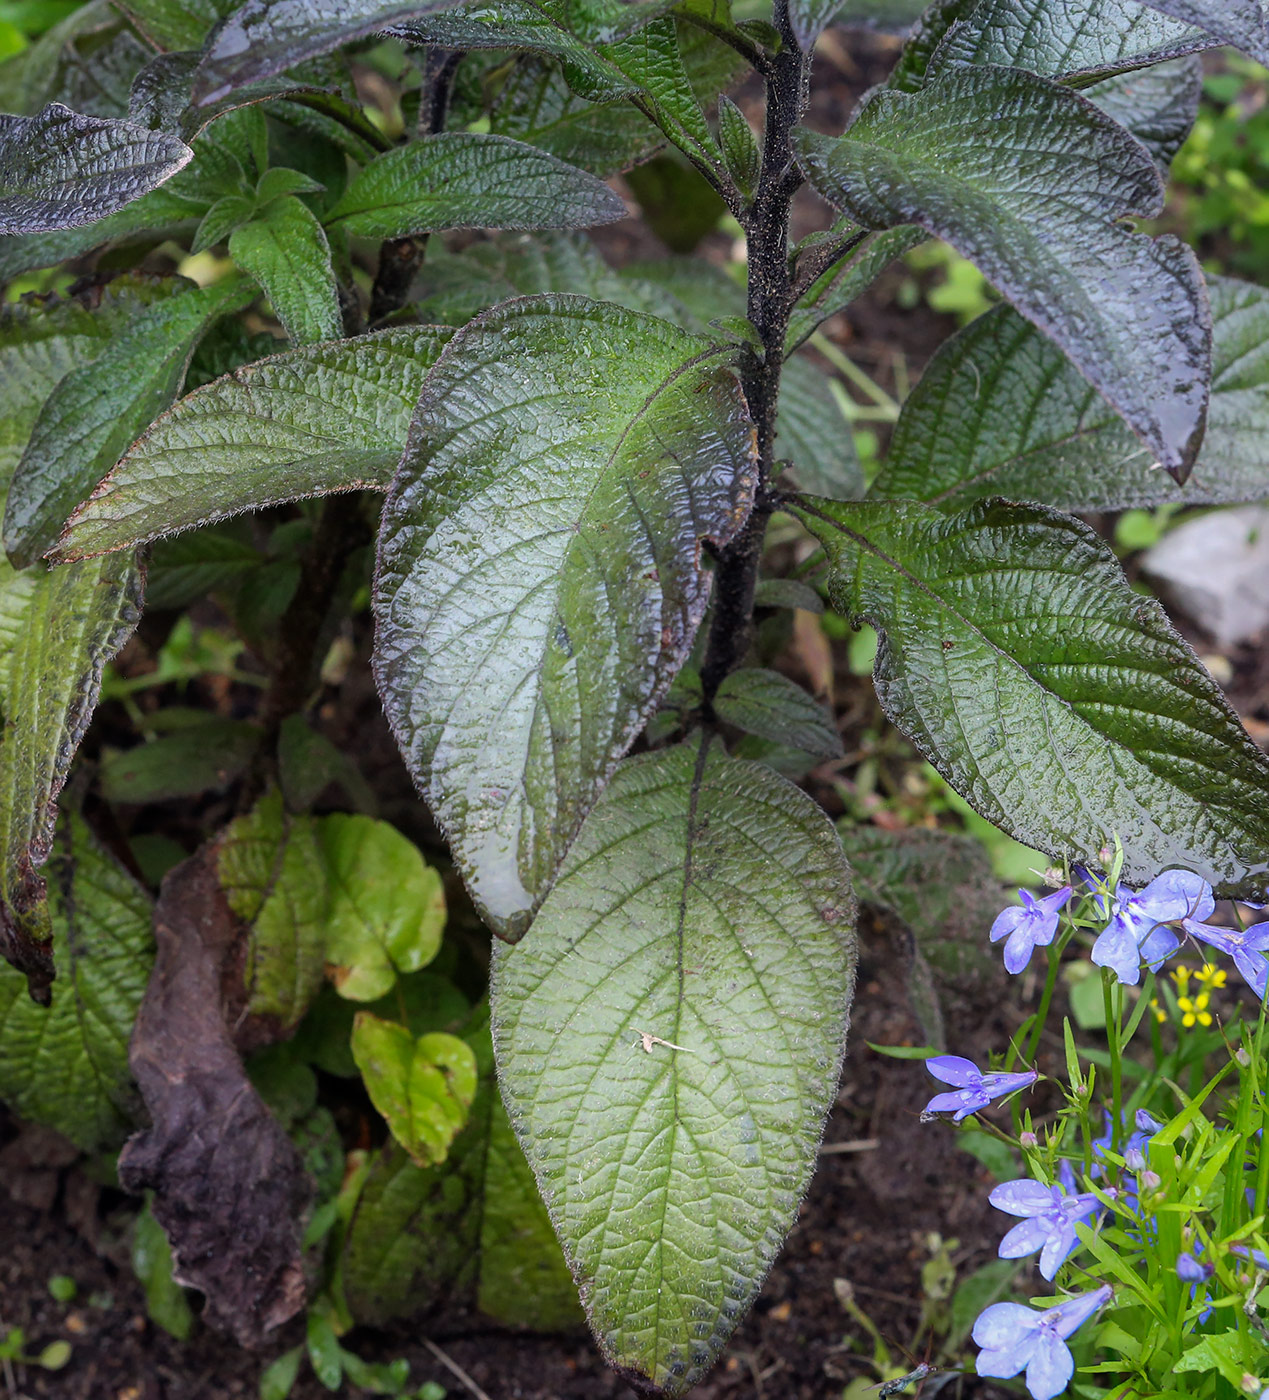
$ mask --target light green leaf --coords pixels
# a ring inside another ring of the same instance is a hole
[[[729,97],[721,96],[718,105],[718,138],[728,171],[743,196],[751,200],[757,187],[761,166],[761,148],[755,134],[741,111]]]
[[[233,8],[233,0],[119,0],[119,6],[140,30],[158,47],[165,50],[194,50],[200,48],[213,25]]]
[[[295,1027],[322,985],[324,970],[323,926],[330,901],[325,869],[311,817],[293,817],[285,811],[279,791],[273,790],[249,813],[236,819],[225,831],[218,859],[219,876],[232,912],[253,926],[244,978],[249,993],[248,1012],[277,1018],[283,1027]]]
[[[499,136],[449,132],[418,139],[379,156],[356,176],[326,220],[328,226],[341,224],[353,236],[385,239],[446,229],[479,227],[517,229],[585,227],[625,217],[625,203],[600,180],[522,142]]]
[[[1035,501],[1072,511],[1106,511],[1176,502],[1211,503],[1259,500],[1269,493],[1269,291],[1230,279],[1215,277],[1209,280],[1213,325],[1213,373],[1206,436],[1192,475],[1182,488],[1152,466],[1152,456],[1054,346],[1007,306],[991,310],[942,346],[906,403],[897,424],[887,459],[869,494],[875,499],[912,498],[953,510],[987,495]]]
[[[720,719],[751,734],[800,749],[818,758],[839,758],[843,751],[840,737],[828,712],[797,683],[776,671],[759,668],[741,668],[725,677],[714,698],[714,709]]]
[[[418,971],[438,953],[447,912],[440,873],[426,864],[418,848],[389,824],[363,816],[336,814],[318,820],[318,834],[332,895],[325,931],[327,972],[342,997],[367,1002],[384,995],[396,981],[396,974]]]
[[[229,238],[229,255],[264,291],[289,338],[298,345],[338,339],[343,331],[329,243],[319,221],[297,197],[288,196],[272,202],[259,219],[234,231]]]
[[[873,678],[884,710],[976,810],[1026,844],[1100,869],[1099,849],[1123,840],[1125,881],[1137,886],[1171,865],[1190,869],[1226,891],[1260,889],[1269,866],[1269,759],[1249,740],[1223,695],[1153,599],[1135,594],[1106,545],[1085,524],[1047,508],[987,500],[951,516],[918,504],[808,502],[798,515],[829,552],[829,594],[839,611],[872,623],[882,635]]]
[[[255,201],[246,195],[231,194],[222,196],[210,207],[200,223],[191,246],[191,253],[198,254],[226,241],[236,229],[250,222],[256,211]]]
[[[0,236],[54,231],[102,220],[162,183],[189,162],[194,152],[176,137],[119,120],[84,116],[55,101],[31,118],[0,114]]]
[[[384,703],[407,763],[445,829],[457,862],[485,918],[506,934],[519,935],[594,799],[688,653],[708,596],[709,577],[699,564],[700,539],[730,540],[748,514],[754,477],[754,434],[736,378],[720,350],[661,321],[579,297],[547,296],[498,306],[458,332],[427,379],[407,449],[384,511],[375,599],[378,628],[375,666]]]
[[[452,333],[442,327],[399,327],[345,341],[294,350],[258,361],[196,390],[155,423],[74,514],[56,551],[59,558],[73,559],[124,548],[251,509],[303,497],[365,487],[385,488],[394,473],[424,378]]]
[[[971,259],[1021,312],[1054,341],[1168,468],[1184,478],[1201,444],[1210,354],[1206,300],[1194,253],[1174,240],[1128,233],[1118,221],[1126,215],[1153,216],[1163,203],[1161,178],[1143,147],[1100,111],[1065,89],[1020,70],[962,66],[942,74],[914,95],[883,89],[867,100],[844,137],[833,139],[800,128],[796,137],[800,163],[816,189],[867,228],[917,223]],[[1034,179],[1020,179],[1002,150],[1028,149]]]
[[[17,566],[32,564],[55,540],[69,514],[156,415],[168,407],[178,390],[194,348],[204,332],[217,318],[248,306],[254,293],[247,279],[232,278],[208,288],[186,290],[158,302],[116,334],[91,363],[74,370],[61,380],[44,404],[11,482],[4,517],[5,548]]]
[[[420,1167],[444,1162],[454,1137],[464,1128],[479,1078],[476,1059],[470,1047],[460,1038],[438,1031],[416,1038],[407,1028],[364,1011],[357,1014],[352,1031],[352,1053],[373,1103],[385,1119],[394,1137]]]
[[[102,850],[78,816],[64,817],[50,864],[54,958],[58,975],[48,1008],[36,1005],[28,996],[25,976],[0,964],[0,1097],[20,1116],[52,1126],[88,1152],[116,1147],[136,1124],[135,1096],[128,1064],[128,1040],[153,961],[150,897]]]
[[[727,757],[719,745],[701,739],[624,763],[588,819],[531,931],[518,945],[495,947],[492,988],[494,1034],[508,1111],[578,1280],[596,1338],[613,1364],[644,1374],[667,1396],[687,1391],[711,1364],[754,1296],[790,1225],[814,1166],[823,1120],[836,1088],[854,972],[853,907],[848,868],[827,818],[812,801],[770,770]]]
[[[480,1079],[467,1127],[457,1136],[443,1165],[425,1169],[416,1166],[401,1148],[391,1143],[372,1164],[347,1233],[341,1265],[348,1304],[357,1320],[376,1324],[426,1310],[442,1300],[471,1301],[503,1325],[550,1331],[572,1328],[582,1319],[578,1298],[532,1174],[507,1119],[494,1078],[487,1014],[482,1012],[478,1025],[464,1033],[480,1066]]]
[[[193,1324],[193,1314],[183,1289],[172,1278],[172,1256],[167,1236],[153,1215],[148,1198],[133,1224],[130,1261],[133,1272],[144,1288],[146,1299],[146,1312],[150,1320],[170,1335],[182,1341],[187,1339]]]

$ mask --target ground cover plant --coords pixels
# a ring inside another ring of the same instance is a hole
[[[0,66],[0,431],[6,487],[0,629],[0,1095],[22,1118],[52,1124],[144,1203],[133,1245],[155,1317],[188,1330],[184,1284],[203,1293],[207,1319],[258,1348],[303,1314],[304,1339],[268,1365],[261,1393],[285,1396],[306,1364],[327,1387],[405,1393],[405,1372],[359,1359],[348,1332],[461,1297],[510,1327],[589,1325],[611,1363],[658,1393],[682,1395],[707,1373],[760,1287],[805,1194],[845,1051],[860,898],[916,930],[955,883],[956,839],[831,819],[798,780],[843,756],[831,712],[772,663],[800,616],[824,610],[875,631],[878,702],[949,790],[1049,869],[988,931],[1012,974],[1048,948],[1041,1006],[990,1067],[947,1053],[928,973],[940,950],[910,936],[906,955],[940,1091],[928,1108],[962,1120],[1029,1087],[1060,970],[1083,940],[1106,1050],[1069,1045],[1064,1105],[997,1138],[1023,1172],[992,1193],[1014,1225],[1001,1248],[1061,1289],[1043,1312],[992,1274],[972,1329],[982,1376],[1022,1376],[1031,1394],[1229,1396],[1266,1390],[1264,1076],[1269,764],[1190,647],[1080,513],[1261,500],[1269,477],[1269,292],[1203,271],[1182,241],[1144,231],[1198,107],[1201,53],[1221,43],[1269,60],[1269,28],[1258,0],[944,0],[944,4],[682,1],[91,0]],[[929,237],[977,267],[1001,299],[941,346],[865,473],[813,346],[821,326]],[[383,798],[323,726],[323,688],[353,668],[369,616],[374,684],[437,839]],[[892,72],[835,131],[811,122],[817,38],[841,15],[909,30]],[[583,231],[627,216],[616,176],[671,244],[702,210],[744,235],[743,285],[715,263],[675,257],[613,269]],[[1218,962],[1162,973],[1183,940],[1227,955],[1252,997],[1209,1032]],[[728,93],[757,88],[761,132]],[[136,632],[151,664],[111,663]]]

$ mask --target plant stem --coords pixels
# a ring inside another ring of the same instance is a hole
[[[809,72],[809,58],[800,50],[789,21],[787,0],[776,0],[773,19],[784,44],[766,76],[766,112],[761,172],[753,201],[742,214],[748,242],[748,318],[757,330],[763,346],[763,356],[748,353],[740,376],[757,432],[759,471],[755,507],[744,529],[718,556],[714,577],[714,610],[701,676],[707,714],[720,682],[743,660],[750,642],[754,593],[766,526],[774,505],[767,494],[774,463],[775,432],[784,342],[793,302],[788,236],[791,200],[803,180],[792,153],[791,132],[806,108]]]

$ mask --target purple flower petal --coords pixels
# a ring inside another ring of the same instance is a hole
[[[979,1315],[972,1330],[972,1337],[976,1344],[988,1351],[1000,1351],[1014,1347],[1029,1338],[1042,1319],[1036,1311],[1023,1305],[1010,1302],[1000,1302],[989,1306]],[[982,1373],[1009,1376],[1021,1369],[1024,1362],[1008,1372]]]
[[[1001,1183],[992,1190],[988,1198],[990,1203],[998,1209],[1018,1217],[1031,1217],[1040,1216],[1054,1209],[1056,1204],[1053,1189],[1039,1182],[1024,1178]]]
[[[1136,985],[1140,976],[1140,949],[1129,925],[1122,915],[1116,915],[1095,941],[1090,957],[1095,965],[1112,968],[1121,984]]]
[[[926,1104],[923,1114],[936,1114],[946,1112],[954,1112],[957,1123],[980,1107],[986,1106],[989,1101],[983,1094],[969,1090],[961,1090],[936,1095]]]
[[[1038,1335],[1026,1369],[1026,1386],[1033,1400],[1053,1400],[1067,1388],[1074,1371],[1073,1358],[1066,1344],[1045,1327]]]
[[[1042,1250],[1049,1242],[1051,1229],[1050,1224],[1046,1218],[1033,1218],[1023,1220],[1011,1228],[1002,1239],[998,1247],[998,1257],[1002,1259],[1014,1259],[1023,1258]]]
[[[1039,1076],[1035,1071],[1009,1073],[995,1072],[983,1075],[981,1079],[982,1090],[992,1098],[1007,1095],[1034,1084]]]
[[[1211,886],[1195,873],[1182,870],[1168,870],[1156,877],[1136,896],[1135,901],[1141,913],[1158,922],[1167,922],[1185,918],[1206,919],[1214,912],[1215,904]]]
[[[1187,1252],[1183,1252],[1177,1255],[1176,1266],[1176,1273],[1184,1282],[1197,1283],[1205,1280],[1207,1276],[1204,1266],[1191,1254]]]
[[[1021,925],[1025,924],[1028,917],[1028,910],[1023,906],[1008,906],[997,916],[992,925],[989,934],[990,941],[994,943],[1014,932]]]
[[[945,1083],[966,1087],[975,1086],[981,1082],[982,1076],[976,1065],[962,1056],[933,1056],[925,1061],[926,1068],[935,1078]]]
[[[1049,1234],[1040,1255],[1039,1268],[1042,1277],[1051,1282],[1056,1275],[1058,1268],[1080,1243],[1072,1223],[1068,1220],[1063,1220],[1060,1225]]]
[[[1045,1322],[1054,1327],[1058,1336],[1067,1339],[1111,1298],[1113,1291],[1109,1285],[1104,1285],[1092,1293],[1071,1298],[1051,1310]]]

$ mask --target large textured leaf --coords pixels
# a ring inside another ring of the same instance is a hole
[[[1193,127],[1202,93],[1203,70],[1200,56],[1192,55],[1112,77],[1086,90],[1084,95],[1136,136],[1150,151],[1165,178],[1171,163]]]
[[[51,103],[34,117],[0,116],[0,235],[35,233],[92,223],[113,213],[163,182],[191,160],[192,150],[177,138],[123,121],[83,116],[59,103]]]
[[[823,1120],[837,1087],[853,978],[853,906],[847,865],[832,827],[812,801],[769,769],[727,757],[719,744],[697,740],[624,763],[584,827],[526,940],[496,949],[491,991],[494,1035],[505,1102],[577,1279],[597,1338],[612,1363],[642,1373],[668,1395],[680,1395],[700,1379],[753,1299],[793,1219],[815,1162]]]
[[[1243,50],[1262,63],[1269,63],[1269,8],[1264,0],[1146,0],[1151,8],[1206,29],[1218,40]]]
[[[451,132],[419,139],[382,155],[360,171],[325,222],[341,225],[352,235],[384,239],[444,229],[481,227],[515,229],[585,227],[622,218],[626,213],[624,201],[599,180],[523,143],[495,135]]]
[[[216,318],[247,306],[255,293],[246,279],[232,278],[208,288],[187,290],[162,300],[121,330],[90,364],[70,372],[57,386],[44,405],[10,485],[4,517],[4,543],[11,560],[20,567],[33,563],[56,538],[68,515],[156,415],[172,403],[198,339]]]
[[[229,237],[229,252],[234,261],[260,285],[289,338],[298,345],[337,339],[343,332],[330,248],[324,231],[311,211],[295,196],[286,196],[271,203],[260,218],[238,229]]]
[[[135,1097],[128,1065],[128,1040],[153,959],[150,899],[96,843],[80,817],[64,817],[52,863],[54,954],[58,975],[49,1007],[38,1006],[27,997],[26,979],[18,972],[0,964],[0,1097],[20,1116],[53,1126],[87,1152],[116,1147],[136,1122]]]
[[[195,390],[155,423],[75,513],[57,550],[57,558],[73,559],[127,547],[243,511],[326,492],[389,485],[424,378],[452,332],[440,327],[401,327],[350,340],[294,350],[258,361]]]
[[[1066,510],[1105,511],[1177,501],[1198,503],[1259,500],[1269,494],[1269,292],[1225,277],[1209,281],[1213,318],[1213,378],[1206,436],[1193,473],[1182,488],[1152,465],[1150,454],[1050,342],[1008,307],[996,307],[943,345],[903,408],[885,464],[869,492],[875,499],[912,498],[953,510],[985,495],[1037,501]]]
[[[495,929],[521,934],[587,810],[686,656],[707,600],[710,579],[700,564],[701,539],[730,540],[748,513],[754,481],[754,434],[736,378],[718,348],[656,319],[578,297],[543,296],[497,306],[455,335],[425,384],[407,448],[384,511],[376,592],[376,672],[385,707],[409,767],[440,820],[474,897]]]
[[[351,41],[431,11],[448,7],[458,0],[248,0],[218,28],[200,67],[192,98],[200,105],[210,105],[249,83],[272,76],[313,57],[336,50]]]
[[[883,90],[866,103],[845,136],[834,140],[802,129],[797,135],[801,163],[817,189],[868,228],[917,223],[973,259],[1022,313],[1054,340],[1171,472],[1184,479],[1201,444],[1210,358],[1209,319],[1201,275],[1192,252],[1173,239],[1132,234],[1117,221],[1128,214],[1151,216],[1163,199],[1159,174],[1143,148],[1100,111],[1065,89],[1020,70],[957,67],[913,95]],[[1020,178],[1016,162],[1001,152],[1026,149],[1029,178]]]
[[[830,595],[843,613],[871,622],[883,636],[873,676],[885,711],[978,811],[1025,843],[1053,855],[1097,866],[1102,846],[1123,840],[1126,881],[1142,884],[1167,866],[1182,865],[1227,891],[1261,892],[1269,866],[1269,759],[1249,740],[1220,691],[1154,600],[1134,593],[1108,548],[1086,525],[1048,508],[987,500],[950,516],[920,504],[818,502],[800,515],[830,553]]]
[[[1124,72],[1211,46],[1213,37],[1202,29],[1167,18],[1137,0],[982,0],[952,26],[935,52],[934,65],[972,63],[1024,68],[1041,75],[1089,81],[1093,76]]]
[[[495,1084],[487,1014],[478,1012],[478,1024],[463,1034],[476,1056],[481,1076],[467,1128],[457,1137],[444,1164],[422,1169],[393,1143],[372,1163],[345,1238],[341,1269],[347,1301],[357,1321],[379,1323],[420,1312],[455,1298],[475,1301],[482,1311],[505,1325],[550,1330],[572,1328],[582,1319],[577,1294],[530,1170],[509,1123]]]

